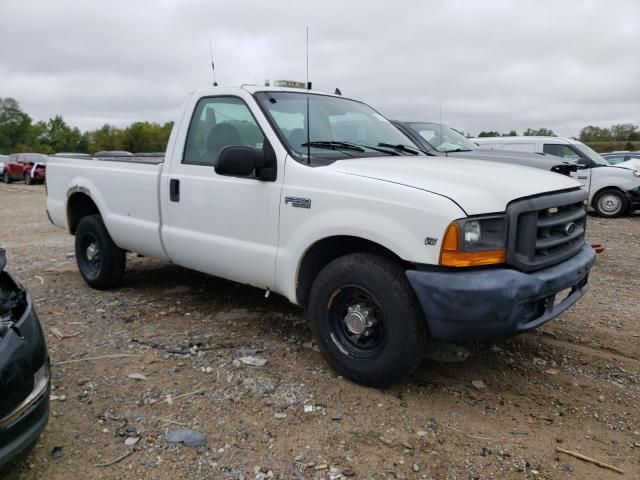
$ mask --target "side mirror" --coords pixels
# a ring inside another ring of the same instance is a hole
[[[256,169],[264,167],[265,161],[265,155],[263,150],[245,146],[234,145],[223,148],[219,155],[218,160],[215,166],[215,172],[220,175],[241,176],[250,176]]]
[[[580,169],[580,170],[589,168],[591,165],[589,160],[583,158],[579,158],[576,163],[577,163],[577,168]]]

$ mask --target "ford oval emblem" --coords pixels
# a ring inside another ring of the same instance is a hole
[[[563,231],[566,236],[569,236],[574,233],[577,227],[578,226],[574,223],[572,222],[565,225],[564,224]]]

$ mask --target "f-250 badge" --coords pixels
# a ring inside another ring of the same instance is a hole
[[[306,198],[294,197],[285,197],[285,205],[289,204],[290,203],[293,207],[310,209],[311,207],[311,199]]]

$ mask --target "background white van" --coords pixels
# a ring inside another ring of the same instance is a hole
[[[518,136],[514,137],[486,137],[470,139],[482,149],[503,149],[554,155],[578,165],[578,171],[572,173],[585,187],[589,192],[589,205],[593,207],[597,214],[604,217],[616,217],[625,215],[634,210],[640,209],[640,171],[632,170],[627,168],[612,166],[595,151],[580,141],[569,138],[542,136]]]

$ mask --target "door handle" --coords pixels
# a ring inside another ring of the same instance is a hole
[[[177,179],[170,179],[170,200],[173,202],[179,202],[180,200],[180,181]]]

